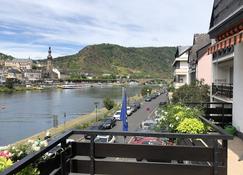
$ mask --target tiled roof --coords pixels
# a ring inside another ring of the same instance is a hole
[[[190,49],[192,47],[190,46],[178,46],[177,49],[175,56],[175,57],[179,57],[180,56]]]
[[[197,58],[197,51],[203,47],[209,44],[211,41],[208,34],[195,34],[194,37],[193,41],[193,45],[190,51],[189,56],[189,61],[190,63],[193,59],[195,61]]]
[[[214,0],[213,9],[211,18],[210,27],[211,28],[216,25],[229,16],[241,6],[243,5],[243,1],[241,0]]]

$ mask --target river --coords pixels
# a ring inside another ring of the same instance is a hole
[[[59,124],[72,119],[91,112],[95,110],[94,102],[99,102],[98,108],[104,107],[102,102],[104,97],[108,96],[117,101],[121,101],[122,92],[121,87],[107,87],[103,88],[95,87],[90,88],[78,89],[56,89],[45,91],[28,91],[19,93],[5,94],[0,94],[0,146],[7,145],[40,132],[49,128],[53,127],[53,115],[57,115]],[[127,93],[129,97],[136,95],[140,93],[141,87],[137,86],[127,88]],[[64,113],[66,113],[66,118],[65,120]]]

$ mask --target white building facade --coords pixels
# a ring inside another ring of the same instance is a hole
[[[232,124],[236,127],[238,136],[243,137],[243,71],[243,7],[243,0],[234,0],[234,4],[233,2],[227,0],[223,0],[219,1],[215,0],[211,18],[209,34],[214,44],[209,48],[208,53],[213,55],[213,77],[212,93],[211,97],[212,101],[218,101],[232,103],[233,109],[233,113]]]
[[[189,84],[189,70],[188,59],[189,51],[191,47],[187,46],[179,46],[178,48],[177,46],[177,51],[175,57],[175,59],[172,65],[173,66],[174,74],[173,72],[174,80],[174,87],[177,89],[182,86],[186,84]]]

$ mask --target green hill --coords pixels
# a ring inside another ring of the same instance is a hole
[[[2,53],[0,53],[0,60],[6,60],[8,59],[11,60],[15,58],[9,55],[6,55]]]
[[[84,48],[76,54],[62,57],[54,58],[54,65],[58,68],[64,72],[73,72],[71,73],[84,72],[93,73],[97,75],[105,74],[122,75],[130,75],[133,77],[160,77],[167,78],[171,77],[172,73],[171,65],[174,59],[174,56],[176,49],[175,47],[146,47],[142,48],[124,47],[118,45],[106,44],[101,44],[97,45],[91,45]]]

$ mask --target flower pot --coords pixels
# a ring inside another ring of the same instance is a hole
[[[224,129],[227,133],[233,136],[236,134],[236,128],[234,126],[228,125],[230,126],[226,126]]]

